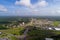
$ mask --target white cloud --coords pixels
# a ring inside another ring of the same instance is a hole
[[[31,8],[42,7],[46,7],[48,4],[49,3],[44,0],[40,0],[42,1],[38,0],[40,1],[36,3],[37,4],[32,5],[31,0],[19,0],[21,1],[16,1],[15,4],[17,5],[21,5],[26,6]]]
[[[56,9],[55,12],[60,14],[60,9]]]
[[[30,0],[19,0],[21,1],[16,1],[15,4],[19,5],[28,6],[28,7],[32,5],[30,2]]]
[[[42,1],[37,3],[37,6],[42,7],[44,7],[48,5],[48,3],[44,0]]]
[[[40,9],[42,9],[44,7],[48,6],[48,2],[45,1],[45,0],[39,0],[37,3],[34,4],[32,4],[30,0],[20,0],[20,1],[17,1],[15,2],[15,5],[22,5],[28,7],[25,9],[25,12],[24,11],[22,12],[23,13],[23,12],[26,13],[26,12],[29,12],[29,13],[34,13],[34,15],[40,15],[40,13],[43,13],[44,10],[41,11]],[[21,13],[20,11],[18,11],[18,9],[17,10],[16,13]],[[37,13],[39,13],[37,14]],[[41,7],[42,7],[42,8]],[[26,10],[27,10],[27,11]],[[27,14],[28,14],[28,13]],[[25,15],[25,14],[24,14]],[[30,15],[30,14],[29,15]],[[32,15],[33,15],[33,14]]]
[[[2,5],[0,5],[0,12],[6,12],[8,10]]]

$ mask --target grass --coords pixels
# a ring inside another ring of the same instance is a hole
[[[58,26],[60,23],[60,21],[54,21],[53,24],[54,26]]]
[[[9,39],[14,40],[19,40],[14,36],[10,36]]]
[[[21,31],[25,28],[21,27],[19,28],[12,28],[4,30],[0,30],[0,32],[2,32],[2,34],[0,36],[1,37],[3,37],[11,34],[14,35],[20,35],[20,31]]]

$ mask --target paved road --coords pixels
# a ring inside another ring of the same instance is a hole
[[[15,36],[21,40],[26,40],[27,33],[29,29],[30,28],[26,28],[26,29],[23,34],[24,35],[19,36]]]
[[[29,29],[28,27],[24,32],[23,35],[26,35]]]

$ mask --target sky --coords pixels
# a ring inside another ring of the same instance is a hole
[[[60,16],[60,0],[0,0],[0,16]]]

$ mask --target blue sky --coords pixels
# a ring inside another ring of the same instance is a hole
[[[0,0],[0,16],[60,16],[60,0]]]

